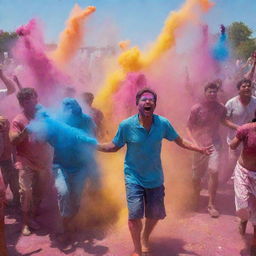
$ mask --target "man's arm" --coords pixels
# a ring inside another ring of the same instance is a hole
[[[28,132],[26,128],[24,129],[20,132],[16,131],[10,131],[9,134],[10,140],[13,145],[17,145],[22,142],[26,137],[27,139],[28,133]]]
[[[17,76],[15,75],[14,74],[13,79],[20,91],[22,88],[22,86]]]
[[[252,57],[253,59],[253,65],[251,69],[250,68],[249,72],[248,72],[243,76],[246,78],[252,80],[255,72],[256,61],[256,57],[254,52]]]
[[[174,140],[174,141],[177,145],[181,147],[189,150],[198,152],[203,154],[210,155],[212,152],[213,151],[212,146],[204,147],[200,147],[180,137],[178,137],[178,138]]]
[[[2,69],[1,68],[0,66],[0,78],[3,82],[5,85],[7,89],[7,95],[9,95],[15,92],[15,85],[13,81],[5,76]]]
[[[116,146],[113,142],[109,142],[111,143],[106,143],[98,144],[96,148],[98,151],[107,152],[117,152],[121,147]]]
[[[237,128],[240,126],[234,123],[230,120],[227,118],[224,119],[220,122],[225,126],[232,129],[237,130]]]
[[[232,150],[238,149],[236,148],[240,145],[241,141],[242,140],[240,140],[236,137],[234,137],[230,143],[229,146]]]

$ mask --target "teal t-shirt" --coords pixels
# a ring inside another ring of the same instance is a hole
[[[153,115],[153,123],[149,132],[139,123],[138,113],[125,120],[120,123],[117,133],[113,140],[114,144],[119,147],[123,147],[127,143],[127,149],[124,166],[125,178],[126,183],[131,183],[140,185],[146,188],[153,188],[161,186],[163,183],[164,179],[160,155],[161,155],[161,151],[162,139],[164,138],[170,141],[177,139],[178,134],[167,119],[158,115]]]

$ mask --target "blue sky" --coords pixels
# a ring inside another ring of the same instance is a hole
[[[80,0],[76,1],[72,0],[0,0],[0,29],[11,31],[15,30],[19,25],[27,23],[30,19],[35,17],[39,18],[43,21],[46,40],[48,42],[57,42],[58,36],[65,26],[65,21],[75,3],[78,3],[82,8],[91,5],[97,6],[97,10],[90,19],[88,26],[98,28],[93,34],[87,36],[93,38],[86,43],[93,44],[100,41],[104,38],[114,35],[118,41],[128,39],[134,44],[142,46],[151,41],[158,35],[169,12],[178,8],[182,5],[183,1],[179,0]],[[256,0],[215,0],[215,7],[203,18],[210,27],[210,31],[216,32],[220,24],[228,25],[235,21],[241,21],[247,24],[253,31],[256,37],[256,21],[255,17],[256,11]]]

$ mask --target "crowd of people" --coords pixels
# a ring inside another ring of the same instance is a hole
[[[254,228],[254,237],[251,248],[251,255],[256,255],[256,102],[256,98],[252,95],[253,85],[252,81],[256,64],[256,56],[253,56],[251,69],[247,76],[237,82],[237,95],[227,101],[225,105],[220,102],[218,98],[220,84],[217,80],[206,84],[203,89],[204,97],[191,108],[186,128],[188,140],[180,136],[168,119],[154,113],[157,102],[157,93],[148,87],[137,90],[136,99],[137,113],[121,122],[115,136],[112,141],[105,143],[99,143],[96,138],[104,138],[103,121],[104,117],[101,111],[93,107],[94,95],[88,91],[81,95],[89,110],[88,114],[84,114],[81,107],[76,99],[72,88],[68,88],[58,117],[53,118],[38,105],[38,94],[34,88],[22,88],[17,78],[13,80],[6,77],[0,68],[0,78],[7,89],[0,90],[0,96],[5,97],[17,91],[17,99],[22,111],[9,122],[4,115],[0,115],[0,164],[2,176],[0,187],[0,232],[0,255],[8,255],[4,239],[4,205],[20,208],[23,216],[22,235],[28,236],[35,230],[39,230],[40,226],[36,220],[44,194],[48,178],[53,175],[58,196],[59,211],[62,219],[62,225],[58,233],[58,240],[63,243],[68,243],[70,239],[70,232],[72,221],[78,212],[85,182],[88,178],[98,179],[97,164],[93,154],[94,150],[105,152],[115,152],[127,145],[124,167],[125,182],[128,210],[128,226],[134,246],[133,256],[140,256],[144,253],[150,252],[150,236],[158,221],[165,218],[166,214],[164,202],[165,191],[163,171],[161,161],[161,147],[163,138],[172,141],[182,148],[193,151],[192,172],[192,181],[196,206],[200,197],[201,185],[203,176],[208,172],[208,187],[209,197],[207,209],[211,217],[218,218],[221,210],[216,207],[216,197],[221,166],[222,142],[219,130],[220,124],[228,128],[227,143],[229,147],[228,161],[225,176],[225,182],[234,174],[235,203],[237,214],[240,219],[239,230],[241,235],[245,234],[247,222],[251,221]],[[33,127],[34,121],[38,121],[38,115],[48,126],[42,139]],[[9,184],[13,197],[12,202],[5,202],[5,191]],[[63,144],[63,135],[68,143]],[[145,216],[145,222],[144,227],[142,221]]]

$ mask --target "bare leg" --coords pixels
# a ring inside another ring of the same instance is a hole
[[[130,229],[130,234],[131,234],[134,246],[134,256],[140,256],[141,254],[141,238],[142,224],[142,220],[140,219],[133,219],[128,221],[129,231]]]
[[[149,243],[149,239],[150,235],[152,232],[158,221],[158,219],[149,219],[147,218],[146,220],[144,229],[142,237],[142,252],[149,252],[150,250]]]
[[[216,195],[218,184],[218,173],[211,173],[209,176],[208,184],[209,200],[208,204],[209,206],[213,206],[214,208],[215,204],[215,201]]]
[[[199,178],[193,178],[192,182],[193,182],[194,198],[194,209],[197,210],[198,208],[200,195],[201,187],[201,179]]]
[[[211,216],[213,217],[217,217],[219,216],[219,212],[216,210],[215,205],[215,201],[216,195],[218,184],[218,173],[211,173],[209,174],[208,187],[209,198],[208,205],[208,210]]]

